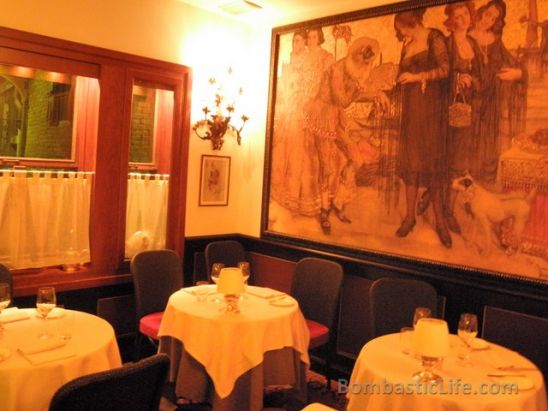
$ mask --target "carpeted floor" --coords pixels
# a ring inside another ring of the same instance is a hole
[[[312,403],[316,402],[324,404],[340,411],[344,410],[346,402],[345,396],[337,393],[337,385],[335,381],[331,381],[331,385],[330,389],[327,388],[325,378],[310,371],[307,376],[308,382],[307,386],[308,390],[308,403]],[[299,411],[307,405],[296,400],[292,394],[291,390],[278,391],[268,392],[265,394],[264,407],[263,411]]]
[[[343,411],[346,403],[344,395],[337,393],[336,381],[331,381],[331,386],[328,390],[326,386],[325,378],[312,372],[308,372],[308,403],[318,402],[330,406],[336,410]],[[292,390],[273,389],[275,390],[268,390],[265,394],[263,411],[299,411],[307,405],[295,399]],[[210,407],[206,405],[186,405],[178,407],[166,398],[164,396],[160,405],[160,411],[210,411]]]

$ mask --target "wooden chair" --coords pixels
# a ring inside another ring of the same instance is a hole
[[[320,348],[324,350],[324,374],[327,378],[328,388],[331,375],[331,361],[334,354],[335,342],[335,327],[343,278],[343,267],[336,262],[318,258],[306,257],[297,262],[291,290],[291,294],[298,302],[301,310],[306,320],[310,335],[309,350],[316,350]]]
[[[95,373],[75,379],[67,383],[57,390],[53,397],[49,407],[49,411],[118,411],[122,410],[141,411],[158,411],[162,391],[169,367],[169,357],[164,354],[158,354],[135,363],[131,363],[122,367],[111,370]]]

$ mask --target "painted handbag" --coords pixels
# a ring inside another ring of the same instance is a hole
[[[454,98],[452,103],[449,107],[449,111],[448,115],[449,119],[449,125],[456,128],[460,128],[467,127],[471,125],[472,117],[472,109],[471,105],[466,103],[465,95],[457,85],[457,91]],[[461,97],[459,102],[459,96]]]

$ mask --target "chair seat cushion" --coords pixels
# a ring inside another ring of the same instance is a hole
[[[143,334],[147,336],[156,340],[158,339],[158,334],[161,321],[163,316],[163,312],[157,312],[150,314],[146,315],[141,318],[139,324],[139,331]]]
[[[322,324],[306,318],[306,322],[309,329],[310,337],[309,349],[313,349],[323,345],[327,344],[329,340],[329,328]]]

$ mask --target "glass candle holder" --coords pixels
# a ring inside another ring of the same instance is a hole
[[[412,375],[414,380],[424,383],[440,383],[443,381],[442,377],[434,373],[431,369],[442,359],[448,355],[449,349],[449,333],[447,323],[443,320],[432,318],[423,318],[417,321],[413,335],[413,352],[421,358],[421,364],[424,369]]]

